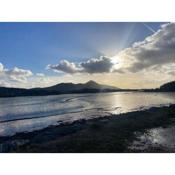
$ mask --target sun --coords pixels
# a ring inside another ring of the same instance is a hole
[[[114,55],[116,56],[111,57],[111,62],[115,65],[113,66],[116,70],[117,69],[122,67],[122,63],[120,57],[119,59],[118,55]]]

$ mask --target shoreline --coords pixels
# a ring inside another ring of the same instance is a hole
[[[108,93],[123,92],[137,92],[139,93],[141,92],[145,93],[143,92],[150,93],[174,93],[175,91],[160,91],[156,90],[144,89],[145,90],[141,89],[121,89],[123,90],[110,91],[106,91],[90,92],[78,92],[62,93],[55,94],[39,95],[25,95],[9,96],[0,96],[0,100],[2,98],[11,98],[26,97],[41,97],[54,96],[65,95],[80,94],[95,94]]]
[[[175,125],[175,105],[171,105],[168,107],[153,107],[149,109],[141,111],[137,111],[121,114],[108,116],[86,120],[84,119],[76,121],[72,123],[67,123],[49,127],[44,129],[27,133],[19,133],[13,136],[5,137],[0,137],[0,152],[27,153],[119,153],[142,152],[169,152],[168,150],[161,147],[162,146],[154,147],[150,148],[146,150],[131,150],[129,147],[137,138],[135,134],[137,132],[144,134],[147,130],[162,127],[164,128]]]

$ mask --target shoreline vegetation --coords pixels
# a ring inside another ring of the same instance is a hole
[[[175,125],[175,105],[169,105],[171,106],[157,107],[153,107],[149,109],[141,111],[136,111],[122,114],[103,117],[87,120],[81,120],[70,123],[61,124],[56,126],[51,126],[47,128],[40,130],[27,133],[19,133],[13,136],[5,137],[0,137],[0,152],[25,153],[119,153],[142,152],[152,152],[156,153],[161,152],[172,152],[160,146],[154,147],[154,146],[148,149],[140,150],[131,150],[130,147],[135,140],[137,140],[135,132],[138,132],[144,134],[147,130],[161,127],[166,128]]]

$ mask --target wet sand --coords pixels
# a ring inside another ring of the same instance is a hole
[[[61,124],[57,126],[52,126],[38,131],[34,131],[29,133],[19,133],[13,136],[9,137],[0,137],[0,152],[25,153],[114,153],[149,152],[158,153],[171,152],[175,152],[175,138],[172,138],[174,134],[175,129],[170,129],[175,127],[175,105],[171,105],[168,107],[154,107],[147,110],[125,113],[127,114],[114,115],[98,118],[87,120],[81,120],[70,123]],[[150,137],[149,139],[151,131],[154,131],[152,137],[155,137],[151,141]],[[156,141],[156,135],[154,130],[160,133],[158,137]],[[163,134],[161,138],[159,137],[163,129]],[[171,136],[171,139],[167,139],[165,138]],[[162,141],[162,137],[165,139]],[[172,142],[169,144],[169,140]],[[167,143],[163,143],[167,141]]]

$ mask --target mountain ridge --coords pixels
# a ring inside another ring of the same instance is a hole
[[[117,87],[109,86],[108,85],[104,85],[97,83],[94,81],[91,80],[87,82],[83,84],[84,83],[73,84],[75,83],[60,83],[52,86],[41,88],[33,88],[29,89],[21,88],[1,87],[0,88],[0,97],[8,97],[25,96],[31,96],[50,95],[54,95],[72,93],[86,93],[105,92],[109,92],[121,90]]]
[[[60,83],[52,86],[46,87],[40,88],[42,87],[28,89],[22,88],[4,87],[0,87],[0,97],[9,97],[28,96],[38,96],[57,95],[63,94],[80,93],[92,93],[109,92],[128,91],[128,92],[132,91],[147,92],[175,92],[175,81],[173,81],[166,83],[162,85],[158,88],[154,89],[121,89],[117,87],[106,85],[100,84],[94,81],[91,80],[85,83],[76,83],[78,84],[70,83]]]

